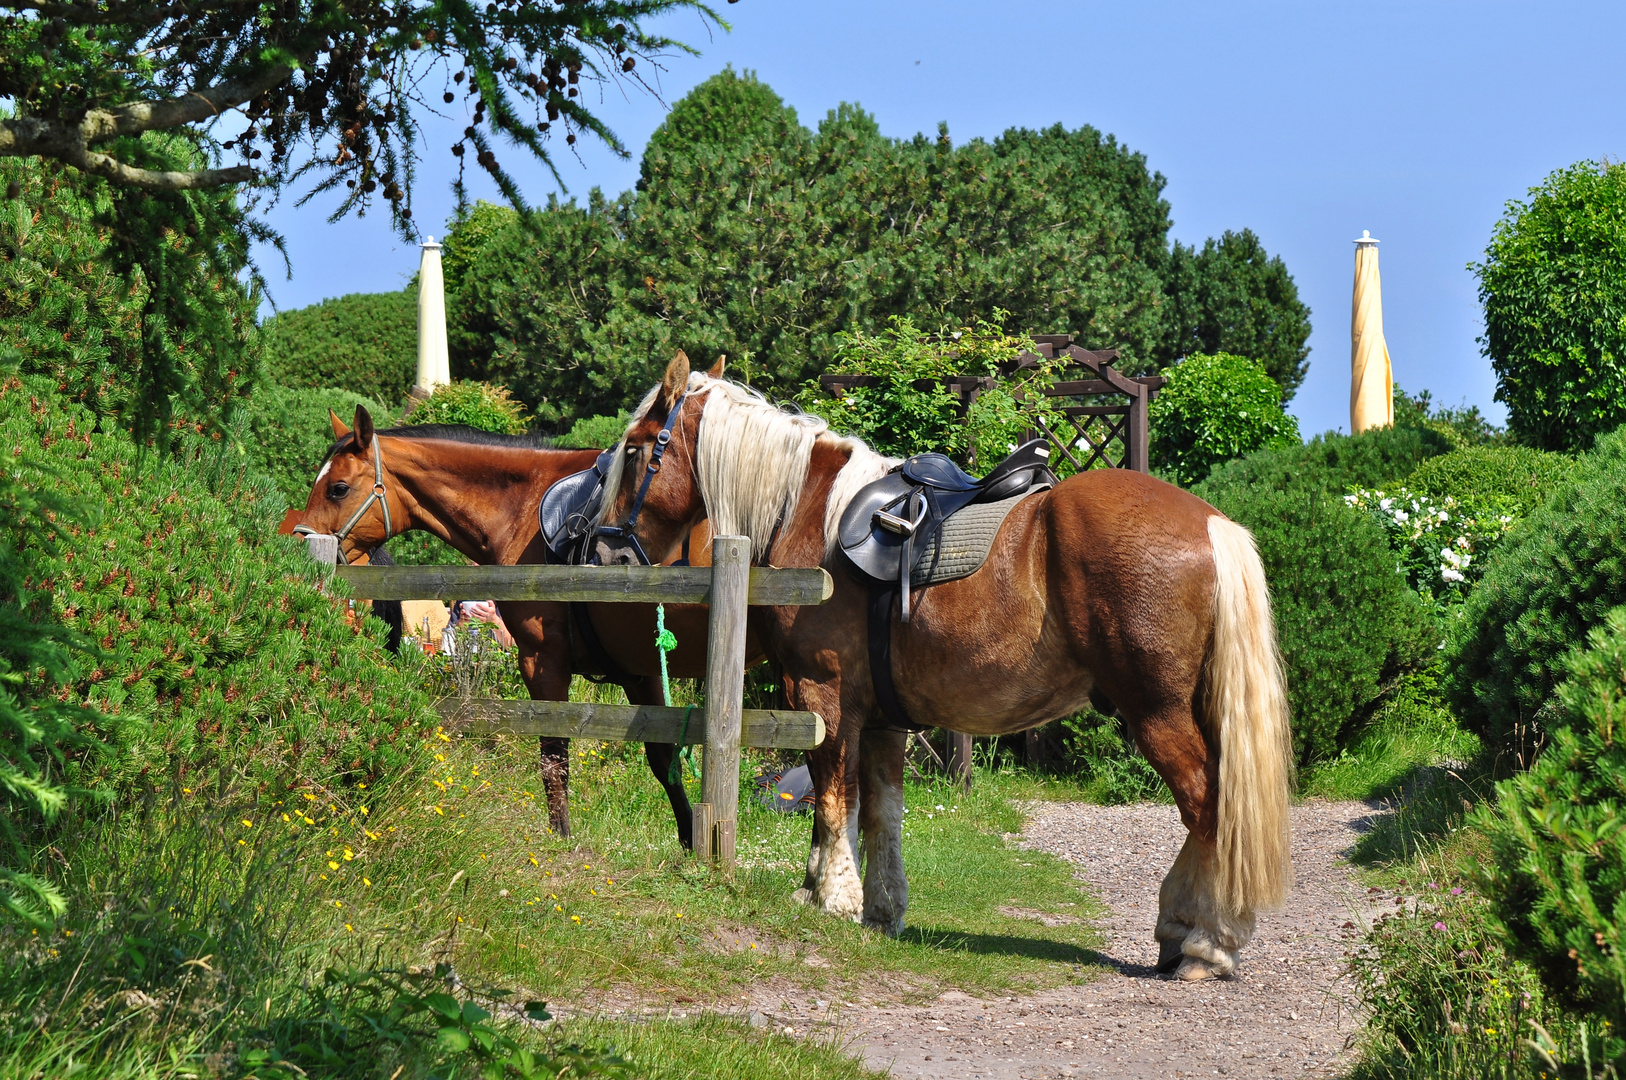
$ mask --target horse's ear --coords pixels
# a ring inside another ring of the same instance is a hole
[[[329,408],[330,420],[335,440],[339,439],[350,433],[350,428],[346,426],[333,409]]]
[[[717,379],[721,379],[724,374],[726,359],[726,354],[720,354],[713,366],[708,370],[707,375],[712,378]]]
[[[369,412],[358,403],[355,410],[354,418],[355,444],[357,450],[365,451],[370,448],[374,434],[374,424]]]
[[[661,398],[666,408],[670,409],[687,387],[690,373],[689,359],[683,351],[679,350],[668,366],[663,379]]]

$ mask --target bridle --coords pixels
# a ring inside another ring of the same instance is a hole
[[[664,424],[657,435],[651,453],[651,457],[636,493],[628,516],[620,526],[598,526],[593,533],[593,537],[605,537],[621,541],[631,547],[641,565],[653,565],[636,534],[636,530],[648,491],[655,475],[660,471],[661,461],[670,442],[672,429],[680,414],[687,395],[686,388],[677,398],[669,410]]]
[[[372,440],[374,479],[371,492],[360,506],[342,526],[332,534],[341,544],[339,553],[343,554],[342,543],[375,503],[381,507],[385,530],[385,541],[395,535],[388,500],[386,487],[383,481],[383,471],[380,440],[375,433]],[[316,535],[317,531],[308,525],[300,524],[293,527],[293,533],[305,536]]]

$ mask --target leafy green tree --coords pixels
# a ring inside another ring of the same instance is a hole
[[[1175,482],[1188,487],[1206,477],[1216,465],[1268,447],[1296,447],[1301,443],[1297,423],[1281,406],[1281,389],[1258,361],[1223,353],[1191,356],[1164,372],[1170,381],[1150,404],[1150,451],[1153,467]]]
[[[1511,202],[1494,230],[1483,262],[1474,265],[1487,326],[1481,344],[1499,377],[1496,399],[1508,405],[1510,431],[1521,442],[1544,449],[1571,452],[1588,449],[1595,437],[1626,422],[1626,279],[1619,271],[1626,254],[1626,163],[1584,161],[1554,172],[1529,193],[1528,202]]]
[[[107,239],[105,256],[126,290],[142,297],[131,336],[141,360],[130,368],[126,423],[149,438],[169,423],[175,405],[212,423],[228,417],[253,361],[236,282],[247,268],[250,242],[276,238],[237,207],[233,188],[251,182],[274,193],[300,182],[301,202],[327,191],[340,196],[336,217],[382,204],[401,235],[411,237],[411,193],[420,152],[423,110],[472,98],[474,116],[450,151],[462,161],[469,151],[512,204],[523,205],[519,190],[492,147],[498,137],[551,168],[554,136],[570,145],[585,132],[625,155],[619,140],[581,95],[593,83],[641,82],[660,54],[685,46],[644,29],[649,20],[682,8],[718,21],[701,0],[585,0],[569,3],[336,4],[321,0],[274,0],[268,5],[197,5],[185,0],[99,5],[40,0],[0,1],[0,93],[13,111],[0,119],[0,158],[37,159],[96,213]],[[236,109],[249,123],[222,143],[213,125]],[[8,199],[24,194],[15,178],[5,187]]]
[[[1257,359],[1280,387],[1282,404],[1290,400],[1302,382],[1308,366],[1309,308],[1299,299],[1295,283],[1280,256],[1270,256],[1250,229],[1238,233],[1227,230],[1219,240],[1207,239],[1200,251],[1176,242],[1168,258],[1163,287],[1167,297],[1166,336],[1158,354],[1171,360],[1190,354],[1230,353]]]
[[[397,292],[346,295],[303,308],[276,313],[262,324],[265,375],[273,382],[285,388],[317,389],[339,387],[381,402],[401,403],[415,378],[418,334],[416,290],[408,288]]]
[[[0,342],[17,348],[24,372],[46,374],[101,416],[116,417],[148,439],[159,435],[178,410],[189,419],[210,421],[227,416],[255,377],[260,359],[253,315],[258,302],[258,279],[247,262],[247,244],[261,232],[246,217],[230,191],[151,192],[108,184],[58,164],[0,157],[0,178],[9,197],[0,213]],[[196,151],[172,136],[158,133],[140,144],[141,160],[172,170],[201,160]]]
[[[1089,345],[1120,348],[1125,370],[1145,370],[1162,329],[1157,254],[1164,251],[1168,209],[1142,158],[1091,129],[1009,132],[998,141],[952,145],[946,132],[899,141],[882,136],[873,116],[843,104],[811,132],[755,77],[725,70],[680,102],[645,150],[638,190],[611,201],[594,192],[585,207],[555,205],[488,242],[451,301],[457,371],[510,385],[548,424],[614,410],[655,378],[678,347],[700,358],[728,355],[735,371],[770,390],[788,393],[825,369],[842,332],[878,333],[897,315],[930,329],[957,326],[1004,308],[1012,325],[1033,332],[1075,330]]]

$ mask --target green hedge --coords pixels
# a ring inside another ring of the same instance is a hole
[[[427,424],[460,425],[486,431],[514,435],[523,434],[528,428],[523,404],[513,399],[507,388],[481,382],[459,380],[437,388],[431,396],[417,404],[403,421],[412,425]]]
[[[1565,676],[1565,656],[1614,607],[1626,602],[1626,433],[1625,428],[1599,438],[1594,451],[1580,458],[1566,481],[1504,541],[1486,565],[1484,577],[1467,601],[1464,617],[1449,643],[1447,688],[1456,711],[1466,724],[1499,746],[1527,743],[1539,735],[1556,706],[1552,691]]]
[[[93,418],[83,407],[54,399],[48,382],[13,379],[0,388],[0,442],[8,456],[34,459],[56,495],[79,502],[94,514],[88,524],[63,524],[55,552],[41,552],[32,587],[49,592],[54,618],[97,648],[64,679],[67,698],[100,714],[83,732],[102,744],[70,754],[61,770],[65,780],[117,796],[161,786],[248,797],[298,786],[317,790],[367,781],[407,768],[436,718],[421,690],[382,647],[386,628],[375,620],[353,625],[343,595],[331,595],[297,542],[274,534],[286,502],[272,483],[252,470],[228,440],[197,440],[172,460],[144,455],[121,434],[93,434]]]
[[[1479,446],[1465,448],[1426,461],[1415,470],[1406,483],[1411,489],[1441,497],[1449,496],[1485,508],[1498,508],[1515,516],[1524,516],[1539,507],[1551,491],[1568,478],[1574,467],[1574,459],[1565,455],[1516,446]]]
[[[1274,489],[1305,488],[1339,496],[1354,488],[1377,488],[1394,484],[1410,476],[1423,462],[1451,451],[1454,445],[1442,434],[1425,428],[1399,425],[1371,430],[1354,437],[1328,432],[1301,446],[1267,449],[1217,467],[1203,487],[1261,487]]]
[[[1568,679],[1559,689],[1563,724],[1554,730],[1552,742],[1527,772],[1499,785],[1497,802],[1481,808],[1475,819],[1490,838],[1492,860],[1485,869],[1485,890],[1507,931],[1510,951],[1531,963],[1558,998],[1608,1023],[1618,1053],[1626,1049],[1619,1039],[1626,1034],[1626,608],[1615,608],[1562,665]]]
[[[1434,643],[1426,640],[1427,613],[1398,570],[1386,536],[1371,517],[1312,487],[1277,489],[1263,485],[1231,484],[1210,479],[1195,492],[1254,533],[1271,591],[1277,629],[1286,669],[1296,754],[1302,766],[1332,757],[1365,708],[1377,697],[1384,671],[1416,662]]]
[[[333,439],[329,409],[338,414],[347,424],[351,424],[357,404],[368,408],[380,428],[391,424],[391,411],[377,400],[340,388],[306,389],[264,385],[254,393],[248,404],[245,443],[249,457],[258,470],[272,478],[288,507],[303,508],[306,504],[314,477]]]
[[[349,295],[274,315],[262,325],[266,371],[274,382],[289,388],[315,388],[338,387],[385,403],[401,403],[415,378],[417,350],[417,302],[415,290],[407,289],[398,292]]]

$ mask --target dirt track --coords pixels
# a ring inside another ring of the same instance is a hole
[[[1151,937],[1159,883],[1185,836],[1173,806],[1104,807],[1081,804],[1038,804],[1019,843],[1071,860],[1110,908],[1105,953],[1117,972],[1085,986],[1063,988],[1021,998],[987,1001],[950,991],[931,1006],[848,1010],[828,1018],[852,1050],[873,1066],[905,1078],[1163,1077],[1183,1076],[1284,1077],[1326,1075],[1340,1058],[1352,1027],[1339,978],[1344,950],[1343,927],[1363,905],[1342,856],[1375,812],[1363,803],[1305,802],[1293,811],[1293,850],[1298,883],[1284,912],[1260,917],[1258,933],[1234,979],[1194,984],[1168,982],[1151,972],[1157,951]]]

